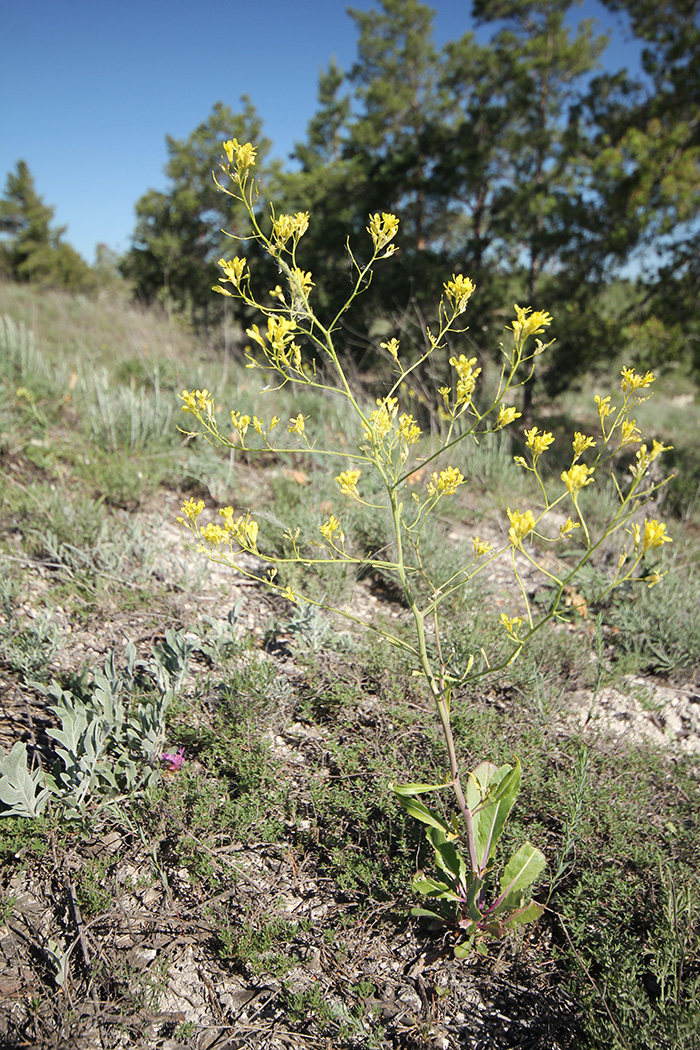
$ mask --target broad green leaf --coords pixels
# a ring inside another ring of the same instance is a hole
[[[416,892],[432,898],[451,900],[459,903],[461,899],[448,884],[439,881],[429,876],[419,876],[414,877],[412,884],[412,889]]]
[[[522,902],[523,891],[529,888],[546,866],[546,861],[542,852],[526,842],[511,859],[505,869],[501,878],[501,899],[493,914],[500,914],[504,911],[519,907]]]
[[[482,870],[485,869],[501,836],[507,818],[513,806],[520,788],[521,770],[518,760],[513,766],[505,765],[497,769],[491,765],[485,791],[480,801],[472,811],[477,858]],[[470,777],[470,785],[473,777],[482,768],[478,767]],[[483,789],[483,778],[476,777],[479,785]]]
[[[507,928],[513,929],[519,925],[523,925],[535,921],[541,917],[545,910],[545,906],[536,902],[531,900],[526,906],[520,909],[506,920],[504,924]]]
[[[401,805],[411,816],[432,827],[439,829],[448,834],[450,829],[446,823],[430,811],[423,803],[416,799],[406,796],[398,795],[398,800]]]
[[[425,833],[435,849],[436,862],[441,869],[457,883],[464,884],[466,873],[466,864],[459,854],[453,842],[447,841],[441,829],[431,828]]]

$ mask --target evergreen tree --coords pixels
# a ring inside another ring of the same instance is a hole
[[[3,271],[14,280],[21,282],[31,282],[74,290],[90,290],[94,284],[94,277],[89,267],[74,249],[62,240],[66,228],[51,228],[55,209],[46,205],[36,191],[34,179],[25,161],[19,160],[15,172],[8,173],[4,198],[0,200],[0,233],[6,236],[2,245]]]
[[[164,170],[170,184],[165,191],[149,190],[136,204],[137,221],[131,247],[121,262],[122,272],[133,284],[136,295],[147,303],[158,301],[183,313],[197,326],[207,327],[221,319],[222,297],[212,296],[211,287],[219,278],[218,259],[235,253],[235,243],[225,234],[246,235],[248,225],[242,225],[243,211],[231,198],[218,190],[213,175],[219,169],[223,141],[234,137],[243,142],[252,141],[258,148],[256,176],[265,176],[264,160],[270,144],[262,135],[262,123],[249,99],[243,97],[243,111],[237,114],[220,102],[214,106],[209,117],[184,140],[166,137],[168,159]]]
[[[608,211],[615,217],[619,244],[642,266],[635,312],[647,335],[656,334],[647,350],[673,356],[690,347],[691,363],[700,372],[700,51],[700,0],[603,0],[609,8],[626,11],[637,36],[644,41],[642,63],[645,79],[635,83],[622,74],[617,81],[617,97],[601,116],[597,156],[597,176],[605,188]]]
[[[474,16],[481,22],[497,20],[503,24],[491,40],[494,67],[497,71],[493,122],[496,127],[495,147],[489,159],[494,164],[490,216],[491,239],[502,261],[507,259],[510,270],[521,274],[521,298],[536,309],[544,303],[554,314],[561,305],[572,319],[584,311],[591,322],[599,282],[577,264],[577,243],[586,240],[592,187],[585,161],[585,143],[577,116],[585,77],[595,69],[608,38],[594,35],[592,20],[581,20],[573,36],[565,22],[572,0],[474,0]],[[566,314],[559,311],[558,354],[549,378],[570,377],[584,346],[575,325],[566,326]],[[524,414],[526,421],[531,412],[532,386],[525,387]]]

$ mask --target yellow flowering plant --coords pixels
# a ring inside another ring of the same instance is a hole
[[[476,286],[459,273],[445,281],[434,330],[426,329],[426,350],[414,360],[405,359],[396,336],[380,344],[389,354],[393,371],[386,393],[370,409],[344,368],[338,340],[344,317],[370,280],[375,266],[396,252],[399,218],[386,212],[369,216],[366,262],[347,244],[353,279],[346,301],[335,316],[325,321],[313,310],[314,279],[297,257],[311,218],[308,213],[271,214],[268,224],[256,211],[255,148],[232,140],[225,143],[218,188],[245,205],[250,221],[250,237],[275,260],[283,281],[269,292],[257,291],[246,257],[220,260],[222,276],[214,291],[241,300],[265,321],[248,329],[247,367],[260,372],[265,389],[292,384],[345,400],[357,423],[355,441],[349,433],[337,447],[317,446],[313,419],[300,413],[278,430],[279,416],[266,421],[235,409],[230,412],[231,429],[221,425],[209,390],[182,391],[183,412],[198,425],[191,431],[220,446],[276,454],[292,440],[300,454],[326,461],[337,486],[338,506],[318,523],[318,541],[311,547],[299,540],[299,529],[286,532],[292,551],[283,557],[259,544],[258,526],[250,512],[237,515],[231,507],[220,508],[217,521],[202,524],[203,501],[186,500],[178,520],[197,549],[296,602],[303,598],[378,633],[408,656],[434,702],[445,741],[448,765],[443,783],[391,785],[404,809],[425,825],[438,876],[417,875],[413,885],[431,904],[416,913],[443,917],[457,933],[455,953],[463,956],[492,936],[539,917],[544,907],[530,899],[529,890],[546,865],[542,853],[526,841],[504,866],[498,885],[492,878],[496,848],[520,787],[519,761],[497,767],[486,760],[466,775],[460,770],[450,720],[451,697],[467,683],[508,665],[545,625],[560,614],[574,578],[613,535],[620,534],[619,556],[599,598],[621,583],[644,579],[650,586],[662,578],[657,568],[646,564],[648,553],[670,541],[663,523],[640,518],[640,510],[658,488],[648,468],[664,449],[657,441],[648,449],[631,415],[655,376],[622,370],[620,407],[612,406],[612,396],[595,396],[601,432],[596,436],[574,433],[570,466],[554,479],[541,472],[555,436],[534,426],[524,432],[524,454],[515,461],[536,480],[537,500],[507,511],[500,547],[474,536],[461,568],[443,579],[431,579],[420,553],[427,519],[444,500],[452,500],[469,481],[449,456],[461,442],[511,427],[521,415],[510,403],[514,390],[529,380],[538,357],[552,344],[540,340],[553,321],[549,313],[515,305],[515,316],[501,345],[502,363],[495,391],[486,396],[476,359],[452,350],[465,330],[463,318]],[[303,566],[366,566],[368,558],[356,555],[343,530],[343,500],[385,509],[391,524],[391,554],[370,556],[370,566],[393,575],[405,597],[413,625],[412,641],[292,588],[276,575],[285,560]],[[500,558],[509,559],[520,591],[519,607],[499,616],[503,650],[496,667],[472,658],[459,667],[442,641],[446,602]],[[438,435],[424,434],[418,420],[400,405],[410,377],[440,353],[450,365],[452,382],[435,391],[436,416],[443,424]],[[619,498],[610,520],[596,529],[588,522],[580,498],[584,489],[597,484],[608,468]],[[522,559],[526,559],[547,582],[547,606],[534,606],[520,576]],[[423,795],[451,791],[456,813],[446,821],[423,802]],[[641,445],[623,482],[615,476],[621,450],[634,443]],[[566,569],[553,569],[547,551],[568,544]],[[580,539],[580,551],[569,551],[572,533]]]

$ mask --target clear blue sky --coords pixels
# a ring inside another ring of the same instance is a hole
[[[0,192],[19,158],[27,162],[43,200],[56,208],[55,222],[67,226],[66,239],[91,263],[98,241],[120,252],[127,248],[134,223],[134,203],[148,188],[165,188],[166,134],[182,139],[207,117],[218,100],[236,109],[241,94],[248,94],[265,122],[265,132],[273,141],[275,155],[286,159],[314,112],[319,72],[333,56],[347,70],[355,57],[356,31],[343,0],[232,0],[209,4],[196,0],[114,0],[100,4],[77,0],[4,0],[0,5],[3,24],[2,59],[0,63]],[[614,38],[605,63],[614,68],[635,63],[638,49],[597,0],[584,0],[575,17],[594,16]],[[439,46],[472,28],[470,0],[434,0],[436,40]],[[354,8],[370,9],[373,0],[354,0]]]

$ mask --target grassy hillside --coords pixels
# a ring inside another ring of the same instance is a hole
[[[174,323],[113,298],[94,300],[0,284],[0,743],[4,750],[0,827],[0,1042],[9,1046],[416,1048],[696,1048],[700,1043],[699,717],[700,579],[697,544],[700,467],[695,450],[700,408],[673,375],[661,377],[652,402],[642,407],[645,433],[673,446],[676,471],[661,510],[673,537],[664,584],[621,594],[616,604],[586,605],[596,580],[582,579],[574,610],[510,668],[454,702],[455,735],[465,766],[521,758],[524,782],[504,849],[528,837],[549,860],[534,896],[548,907],[540,921],[463,962],[453,959],[454,931],[412,915],[411,876],[432,864],[417,827],[398,807],[387,782],[443,778],[444,756],[436,718],[403,656],[309,606],[296,607],[188,550],[174,522],[184,497],[256,512],[265,540],[284,552],[290,528],[311,542],[333,501],[333,481],[322,462],[284,450],[259,461],[239,449],[224,453],[183,434],[178,391],[207,387],[225,419],[231,409],[287,418],[308,414],[312,437],[347,434],[350,422],[340,404],[274,390],[261,395],[244,363],[197,341]],[[496,533],[527,481],[511,459],[519,445],[500,440],[463,453],[469,488],[436,527],[429,557],[447,567],[467,528]],[[365,570],[315,570],[306,588],[402,632],[406,615],[390,578]],[[507,584],[497,577],[455,599],[448,644],[467,659],[474,636],[489,647]],[[13,816],[8,755],[17,742],[26,745],[32,789],[24,785],[26,807],[46,772],[64,783],[71,805],[37,804],[37,816]],[[585,429],[595,417],[594,387],[541,408],[549,429]],[[347,543],[362,556],[387,543],[386,523],[380,512],[347,518]],[[57,747],[77,755],[70,769]]]

